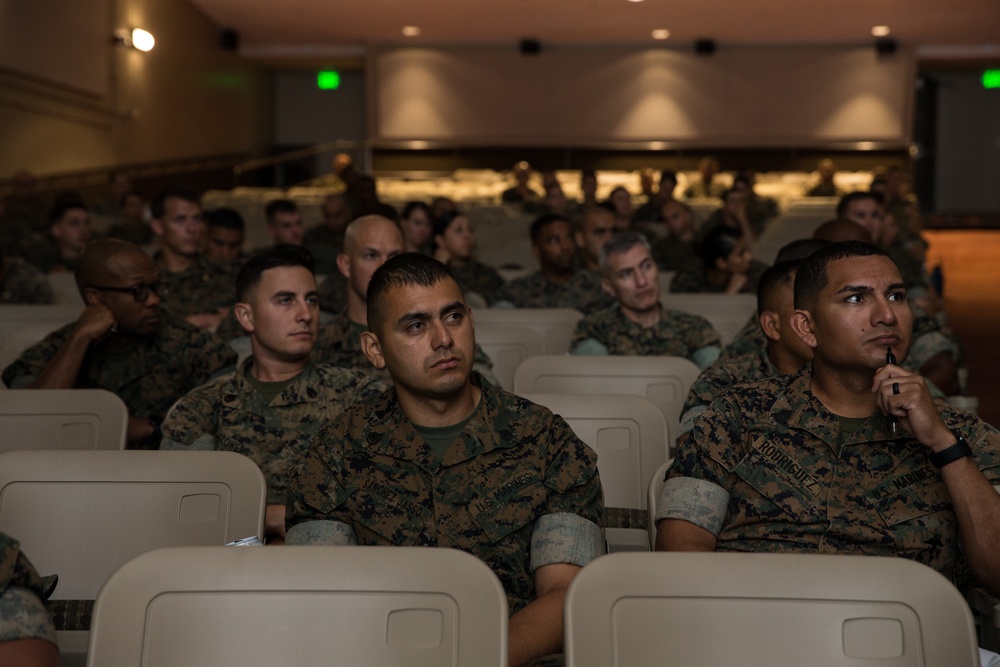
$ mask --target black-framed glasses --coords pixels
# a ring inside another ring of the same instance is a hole
[[[160,281],[148,284],[142,284],[132,287],[116,287],[87,284],[83,287],[102,291],[106,291],[127,293],[131,293],[136,301],[141,303],[146,301],[151,294],[160,294],[161,284]]]

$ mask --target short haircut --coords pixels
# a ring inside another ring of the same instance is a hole
[[[220,207],[206,212],[205,217],[208,228],[220,228],[245,232],[245,225],[242,216],[235,209],[224,207]]]
[[[669,170],[664,169],[661,173],[659,181],[661,185],[665,182],[663,181],[672,182],[676,188],[678,182],[676,172]]]
[[[264,272],[272,268],[301,266],[307,269],[311,274],[315,275],[315,268],[313,256],[308,250],[301,246],[289,245],[280,245],[264,251],[252,257],[243,264],[236,277],[236,301],[245,303],[251,290],[259,284]]]
[[[842,197],[838,203],[836,213],[838,218],[847,218],[846,213],[848,208],[853,202],[866,199],[871,199],[881,206],[883,201],[882,197],[876,193],[865,191],[857,191],[846,194]]]
[[[818,239],[798,239],[787,244],[779,250],[775,259],[775,264],[791,261],[798,261],[800,262],[817,250],[829,244],[829,241]]]
[[[716,260],[722,258],[728,258],[739,243],[743,235],[740,230],[723,225],[719,225],[709,230],[705,236],[696,246],[696,251],[705,266],[709,267],[713,266]]]
[[[643,246],[647,251],[651,253],[651,247],[646,237],[641,233],[634,231],[625,231],[613,235],[601,248],[599,254],[599,263],[602,269],[606,269],[607,263],[610,256],[626,252],[637,246]]]
[[[87,207],[83,200],[77,198],[63,197],[53,207],[50,212],[48,220],[50,226],[56,224],[69,210],[80,209],[86,211]]]
[[[878,246],[853,240],[829,244],[813,253],[803,261],[797,273],[794,288],[794,305],[796,309],[807,309],[812,307],[821,291],[825,288],[828,282],[828,273],[827,268],[830,262],[841,259],[856,257],[881,256],[888,256]]]
[[[294,201],[286,199],[277,199],[268,203],[265,209],[265,213],[266,219],[269,224],[273,223],[275,216],[279,213],[284,213],[293,214],[298,212],[298,207]]]
[[[421,210],[429,217],[431,217],[430,207],[424,202],[420,201],[411,201],[406,203],[401,214],[401,218],[406,219],[410,217],[415,210]]]
[[[541,215],[532,222],[530,229],[530,237],[533,245],[538,245],[542,231],[546,226],[559,222],[563,222],[572,226],[568,219],[564,216],[552,213]]]
[[[385,323],[386,298],[390,289],[409,286],[431,287],[448,278],[459,283],[447,266],[432,257],[419,253],[409,252],[397,255],[391,258],[375,271],[370,280],[367,293],[367,320],[369,330],[379,336]]]
[[[177,198],[200,206],[200,198],[194,190],[184,186],[175,185],[167,188],[158,193],[153,199],[150,204],[151,217],[157,219],[162,219],[165,214],[166,201],[171,198]]]
[[[793,274],[801,266],[803,259],[776,262],[763,273],[758,283],[757,294],[757,310],[758,316],[766,311],[775,311],[774,301],[779,289],[792,284]]]

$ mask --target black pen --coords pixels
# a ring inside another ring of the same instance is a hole
[[[896,359],[892,351],[891,346],[888,346],[887,351],[886,360],[887,364],[896,365]],[[897,420],[894,416],[890,416],[889,419],[890,430],[893,435],[897,434],[898,425]]]

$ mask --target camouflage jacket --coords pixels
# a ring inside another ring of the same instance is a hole
[[[595,452],[577,438],[565,422],[545,408],[501,390],[474,375],[483,397],[463,431],[438,460],[404,415],[391,388],[372,403],[354,405],[320,431],[292,479],[286,516],[289,528],[306,521],[334,521],[352,528],[358,544],[450,547],[469,552],[484,561],[502,581],[512,615],[535,597],[532,563],[544,552],[559,551],[552,561],[583,565],[597,554],[579,547],[583,540],[579,536],[553,544],[532,536],[537,523],[568,515],[575,532],[599,535],[602,497]]]
[[[657,510],[657,518],[682,518],[718,535],[718,550],[857,554],[906,557],[932,567],[964,589],[971,575],[959,542],[958,523],[939,470],[928,461],[929,450],[907,434],[892,435],[882,413],[873,414],[839,445],[841,422],[812,394],[810,366],[796,374],[777,376],[761,382],[740,384],[722,394],[696,422],[689,440],[679,447]],[[975,461],[992,485],[1000,482],[1000,432],[975,416],[939,403],[942,419],[949,428],[963,434],[974,451]]]
[[[330,313],[338,313],[346,308],[349,285],[348,281],[338,269],[333,272],[328,274],[326,278],[318,287],[318,293],[321,310]]]
[[[361,335],[368,327],[350,321],[345,309],[334,317],[331,321],[321,324],[312,354],[314,362],[329,364],[343,368],[357,369],[379,377],[386,382],[391,382],[388,372],[376,370],[371,364],[361,349]],[[496,382],[492,372],[493,362],[477,342],[475,348],[475,359],[474,368],[492,382]]]
[[[601,277],[599,273],[585,269],[578,269],[567,284],[554,283],[545,278],[540,270],[526,276],[508,282],[501,292],[500,299],[508,301],[521,308],[548,308],[563,307],[574,308],[583,312],[612,305],[615,301],[601,288]]]
[[[19,586],[31,589],[39,596],[43,595],[42,581],[32,565],[20,550],[19,542],[5,533],[0,532],[0,597],[10,586]],[[4,624],[0,622],[0,629]]]
[[[180,399],[171,409],[162,425],[164,439],[160,449],[234,451],[250,458],[260,467],[268,484],[268,503],[285,504],[288,476],[292,462],[306,450],[309,440],[324,424],[337,416],[354,402],[371,400],[385,389],[384,383],[368,374],[326,365],[309,364],[298,377],[268,404],[247,378],[254,361],[250,356],[236,372],[215,379],[195,389]]]
[[[0,261],[0,269],[6,261],[6,269],[0,277],[0,303],[11,304],[51,304],[54,300],[54,295],[50,285],[44,273],[28,262],[22,259],[14,257],[8,257]]]
[[[315,261],[315,269],[317,274],[331,274],[339,273],[336,263],[337,256],[343,251],[344,239],[344,231],[335,232],[323,223],[306,231],[303,240],[303,244],[313,256]]]
[[[766,349],[762,347],[760,351],[717,361],[713,365],[701,372],[691,387],[684,404],[681,415],[680,434],[688,433],[693,427],[695,421],[711,404],[720,394],[730,387],[738,383],[762,380],[780,374],[768,358]]]
[[[754,313],[740,330],[723,350],[716,363],[720,363],[738,357],[749,355],[759,355],[766,346],[767,339],[760,326],[758,315]]]
[[[449,263],[449,268],[461,286],[464,292],[474,292],[480,294],[490,305],[498,300],[505,285],[505,281],[497,271],[492,267],[475,260],[461,264]]]
[[[138,418],[162,418],[177,399],[208,380],[212,375],[234,365],[237,354],[212,333],[190,325],[166,313],[161,313],[161,326],[155,334],[147,338],[138,338],[130,349],[121,352],[108,350],[101,342],[90,346],[85,356],[76,379],[76,388],[102,388],[117,394],[128,407],[129,415]],[[10,388],[24,387],[39,377],[68,338],[76,325],[75,321],[55,331],[43,340],[29,348],[3,372],[3,379]]]
[[[160,272],[161,288],[160,293],[161,307],[182,318],[197,314],[212,313],[221,308],[232,306],[235,302],[235,265],[214,263],[199,255],[187,270],[175,273],[169,272],[163,262],[161,253],[157,253],[155,259]]]
[[[720,336],[706,319],[697,315],[661,307],[659,320],[654,326],[646,328],[627,318],[617,305],[585,315],[577,324],[571,344],[573,351],[583,340],[592,339],[603,345],[611,355],[666,355],[690,358],[695,351],[704,347],[720,345]]]

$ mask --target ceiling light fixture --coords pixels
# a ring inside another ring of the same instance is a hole
[[[667,29],[654,29],[652,32],[652,38],[658,40],[664,40],[668,39],[670,35],[670,31]]]
[[[874,37],[887,37],[890,33],[890,27],[883,25],[878,25],[871,28],[871,35]]]
[[[140,51],[145,52],[152,50],[155,44],[155,38],[151,33],[143,29],[137,28],[131,29],[122,29],[114,31],[114,42],[132,47]]]
[[[404,26],[402,29],[402,34],[407,37],[415,37],[421,35],[421,28],[417,26]]]
[[[629,2],[636,3],[642,2],[644,0],[629,0]]]

